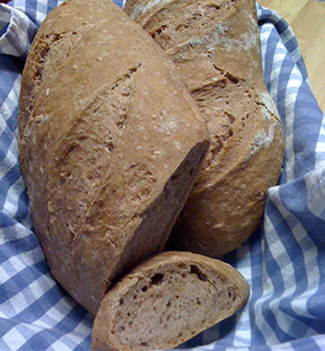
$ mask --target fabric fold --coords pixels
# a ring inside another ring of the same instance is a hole
[[[325,124],[325,117],[313,95],[309,82],[306,68],[295,36],[291,28],[276,12],[257,5],[265,82],[280,114],[285,133],[286,153],[279,185],[269,189],[263,224],[246,243],[236,250],[226,255],[223,259],[238,269],[251,284],[251,298],[241,312],[202,333],[179,348],[198,351],[218,350],[231,351],[325,350],[325,344]],[[61,2],[54,0],[14,0],[7,4],[0,4],[0,351],[19,350],[60,350],[90,351],[90,336],[93,318],[70,298],[56,282],[51,275],[33,230],[28,210],[28,201],[25,186],[19,170],[19,158],[17,144],[17,122],[21,73],[31,42],[46,14]],[[116,5],[123,6],[123,1],[115,0]]]

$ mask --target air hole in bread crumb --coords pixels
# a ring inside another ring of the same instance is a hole
[[[122,297],[119,302],[120,306],[121,305],[124,303],[124,299]]]
[[[157,273],[151,277],[151,284],[153,285],[157,285],[161,283],[164,277],[164,274],[158,273]]]
[[[142,342],[141,341],[140,346],[147,346],[148,345],[147,342]]]
[[[191,265],[190,268],[190,273],[195,274],[196,274],[199,279],[199,280],[204,281],[206,281],[206,277],[200,270],[196,265]]]
[[[148,286],[144,286],[140,289],[144,292],[146,292],[148,290]]]
[[[230,291],[228,291],[228,297],[234,301],[236,300],[236,293],[232,290]]]

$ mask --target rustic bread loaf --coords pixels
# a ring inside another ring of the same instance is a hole
[[[256,16],[255,1],[251,0],[127,0],[125,10],[131,18],[143,26],[176,64],[207,122],[210,134],[211,144],[207,158],[188,200],[173,230],[170,243],[171,247],[193,251],[215,257],[226,253],[237,247],[249,237],[259,224],[263,213],[267,189],[276,184],[282,168],[283,152],[283,133],[280,118],[265,85],[262,71],[259,35]]]
[[[172,227],[188,195],[208,147],[207,129],[196,105],[177,78],[177,72],[171,62],[142,28],[135,23],[117,6],[110,1],[71,0],[64,3],[52,11],[41,26],[31,47],[23,74],[20,100],[19,123],[19,143],[21,170],[27,186],[33,223],[52,273],[71,296],[93,314],[97,312],[101,300],[112,282],[146,257],[162,250]]]
[[[164,252],[146,261],[125,277],[107,293],[102,302],[94,323],[92,335],[92,343],[93,351],[104,351],[108,350],[125,351],[135,350],[139,351],[167,349],[177,346],[205,329],[230,316],[239,310],[247,300],[249,295],[249,286],[240,273],[231,266],[223,262],[200,255],[187,252]]]

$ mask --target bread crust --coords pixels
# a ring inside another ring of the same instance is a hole
[[[178,78],[178,73],[171,62],[141,28],[128,18],[122,10],[110,1],[70,0],[55,8],[43,22],[31,47],[23,73],[19,115],[19,145],[21,170],[26,182],[34,227],[53,275],[75,300],[93,314],[97,312],[101,300],[112,282],[140,261],[162,249],[190,190],[208,147],[207,129],[196,105]]]
[[[255,4],[254,0],[218,1],[131,0],[127,0],[125,10],[129,16],[144,27],[175,63],[208,125],[211,143],[209,152],[191,193],[174,227],[169,243],[169,247],[184,250],[188,250],[215,257],[220,256],[238,247],[257,229],[262,217],[268,188],[276,185],[282,169],[284,149],[282,124],[276,108],[267,90],[264,82]]]
[[[168,349],[179,345],[205,329],[236,313],[245,303],[249,296],[249,287],[246,281],[239,272],[227,263],[189,252],[164,252],[151,258],[136,268],[109,291],[103,300],[95,321],[92,334],[92,351],[116,350],[121,351]]]

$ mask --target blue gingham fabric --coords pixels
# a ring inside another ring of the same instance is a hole
[[[180,347],[181,349],[242,351],[247,350],[266,351],[325,350],[325,125],[324,116],[313,96],[310,88],[306,69],[293,32],[283,19],[274,12],[257,5],[263,60],[263,65],[266,84],[278,108],[284,127],[286,151],[282,174],[278,186],[269,189],[264,220],[259,229],[243,246],[223,257],[243,274],[251,286],[251,297],[241,312],[202,333]],[[91,350],[91,332],[93,318],[70,298],[55,281],[50,273],[33,230],[29,214],[25,185],[19,170],[19,162],[17,144],[17,125],[18,101],[22,71],[30,44],[40,24],[51,9],[59,4],[56,0],[16,0],[6,4],[0,4],[0,351],[15,350],[30,351],[87,351]],[[123,6],[122,1],[115,1],[119,6]]]

